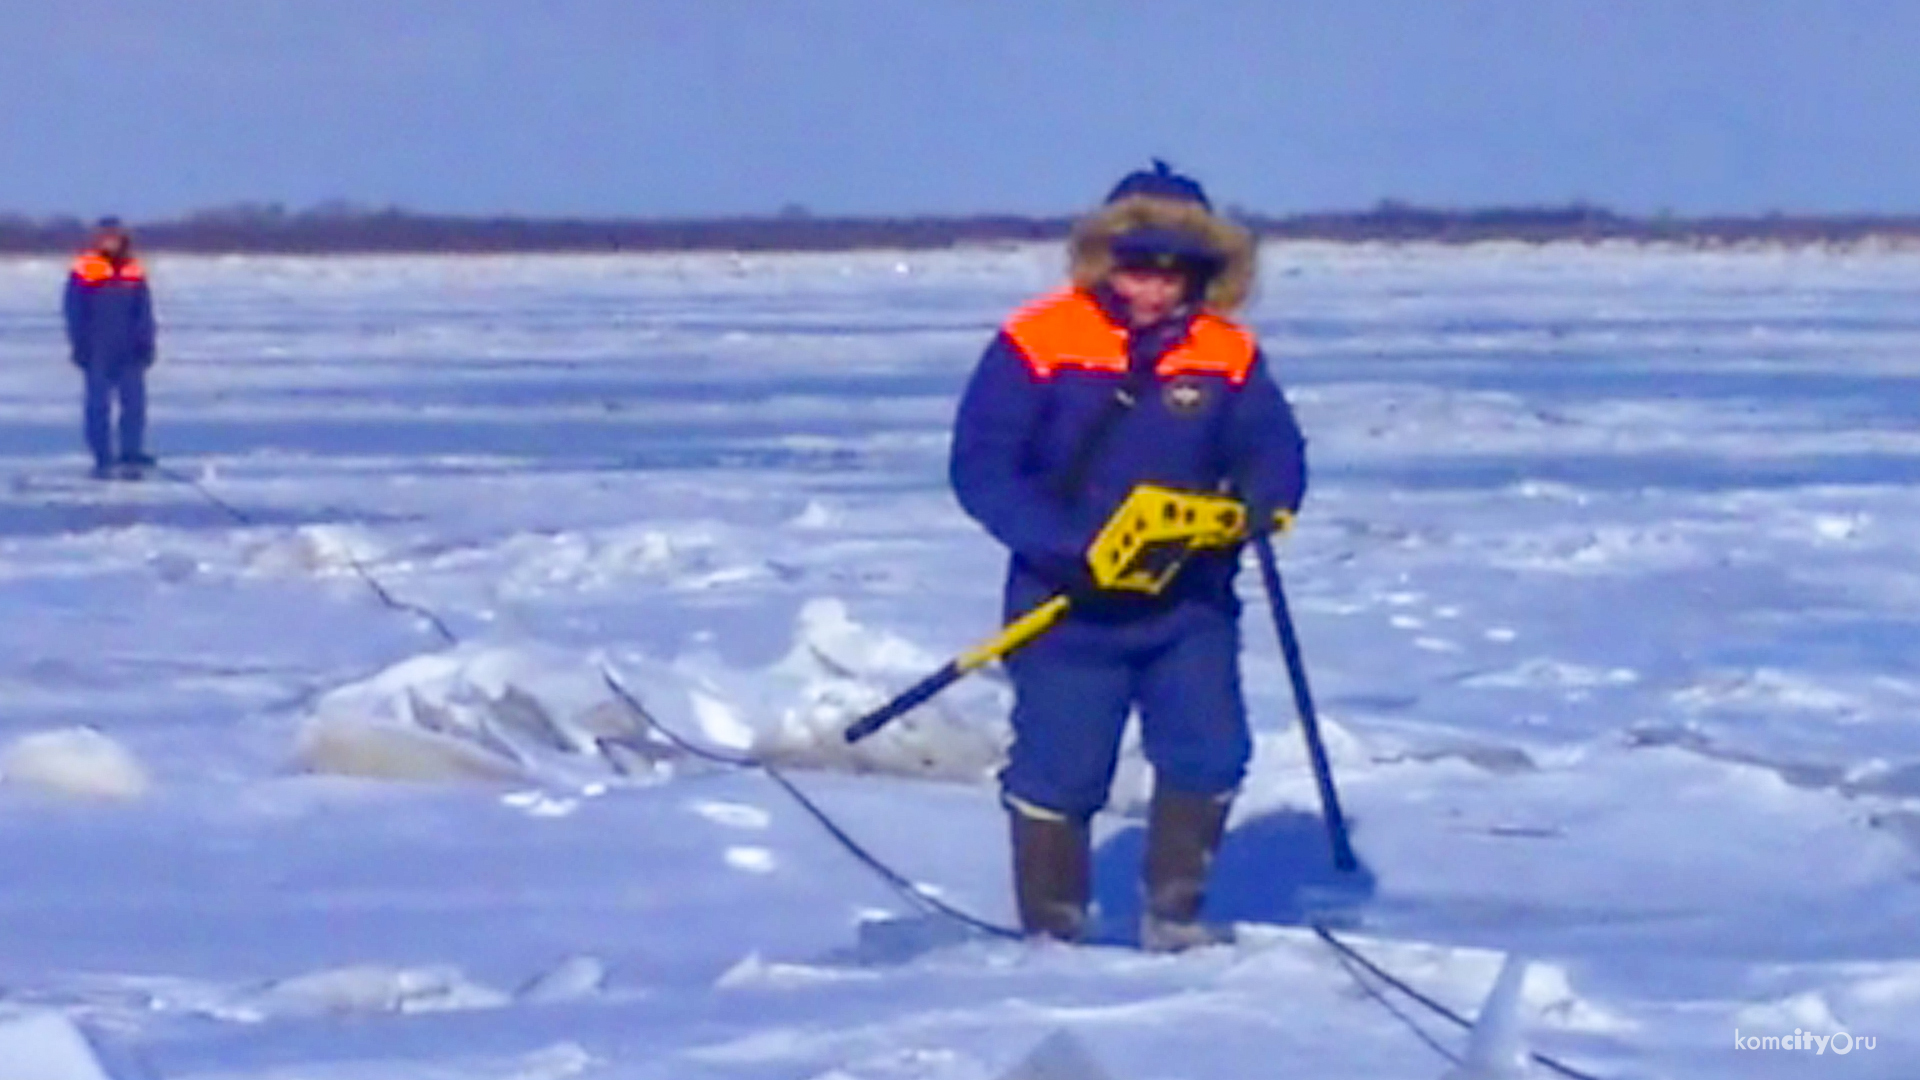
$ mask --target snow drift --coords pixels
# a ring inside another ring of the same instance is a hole
[[[137,758],[118,742],[94,729],[81,727],[29,734],[17,740],[0,755],[0,780],[45,793],[76,798],[103,800],[132,800],[145,796],[152,787],[146,771]]]
[[[113,1080],[82,1032],[62,1014],[48,1011],[37,1011],[16,1015],[0,1014],[0,1077],[17,1077],[23,1080]]]
[[[826,599],[802,607],[788,654],[762,670],[736,670],[704,654],[663,662],[638,655],[611,660],[530,643],[474,644],[411,658],[363,681],[338,688],[319,699],[302,725],[295,747],[296,763],[309,771],[394,781],[575,783],[664,777],[685,757],[654,725],[723,752],[801,767],[970,781],[984,778],[998,765],[1005,743],[1005,689],[984,678],[961,686],[854,747],[841,736],[849,722],[938,665],[941,659],[894,636],[856,624],[839,601]],[[610,675],[645,705],[642,713],[612,689]]]

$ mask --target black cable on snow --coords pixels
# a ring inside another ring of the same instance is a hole
[[[449,646],[460,645],[460,640],[439,615],[422,605],[397,598],[372,574],[359,558],[349,551],[343,553],[348,564],[384,605],[394,610],[411,615],[425,623]]]
[[[260,524],[250,515],[218,495],[197,478],[164,466],[157,466],[152,470],[164,478],[195,491],[205,500],[228,515],[244,527],[256,527]]]
[[[1393,975],[1340,939],[1322,924],[1312,924],[1313,932],[1343,959],[1350,961],[1419,1004],[1464,1029],[1471,1030],[1475,1025],[1473,1021]],[[1540,1052],[1529,1052],[1533,1061],[1571,1080],[1601,1080],[1592,1074],[1578,1070]]]
[[[762,773],[778,786],[857,861],[908,902],[926,912],[942,916],[993,938],[1023,940],[1021,931],[980,918],[929,893],[878,857],[852,836],[778,767],[758,758],[712,750],[686,738],[661,722],[603,663],[600,671],[605,684],[658,735],[692,757],[725,767]],[[1333,952],[1356,984],[1438,1055],[1457,1065],[1460,1060],[1360,975],[1363,971],[1461,1029],[1472,1030],[1474,1022],[1395,976],[1340,939],[1326,926],[1316,923],[1309,927]],[[459,645],[459,639],[437,613],[422,605],[396,598],[351,551],[342,551],[345,561],[385,607],[420,619],[449,645]],[[194,491],[245,527],[259,527],[259,521],[218,495],[199,479],[162,467],[155,472]],[[1531,1060],[1570,1080],[1601,1080],[1539,1052],[1530,1052]]]
[[[1437,1054],[1457,1066],[1462,1059],[1442,1044],[1436,1038],[1385,995],[1367,979],[1355,961],[1340,951],[1335,951],[1334,956],[1357,986],[1370,998],[1376,1002],[1416,1036],[1420,1041]],[[1316,930],[1323,929],[1315,925]]]
[[[778,767],[759,758],[716,751],[689,740],[658,720],[604,664],[600,672],[607,686],[653,730],[677,748],[698,759],[731,768],[762,773],[783,790],[848,853],[910,903],[927,912],[943,916],[989,936],[1012,940],[1022,939],[1024,935],[1016,929],[982,919],[925,891],[862,845]]]
[[[461,641],[445,621],[434,611],[422,605],[401,599],[393,594],[352,551],[343,547],[340,552],[341,558],[382,604],[393,610],[412,616],[430,628],[447,646],[457,646]],[[154,471],[165,478],[190,488],[245,527],[254,528],[262,525],[258,520],[212,491],[203,481],[178,471],[158,466]]]

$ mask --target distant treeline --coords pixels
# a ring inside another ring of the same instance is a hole
[[[1071,228],[1072,218],[999,215],[888,217],[828,217],[793,208],[772,216],[699,219],[588,219],[458,216],[331,205],[293,212],[278,206],[244,205],[200,212],[172,220],[132,223],[141,249],[179,252],[320,254],[683,251],[829,251],[880,248],[907,249],[1062,239]],[[1834,216],[1783,214],[1701,217],[1635,217],[1588,205],[1460,210],[1425,208],[1389,201],[1364,211],[1315,213],[1276,217],[1235,212],[1235,216],[1264,237],[1342,242],[1592,242],[1615,240],[1712,245],[1767,243],[1791,245],[1851,244],[1874,239],[1920,241],[1920,216]],[[89,226],[79,218],[34,219],[0,215],[0,253],[39,254],[66,252],[85,242]]]

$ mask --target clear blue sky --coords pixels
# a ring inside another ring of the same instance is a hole
[[[153,214],[245,200],[305,205],[332,198],[446,211],[659,215],[765,212],[796,202],[820,212],[1072,211],[1097,198],[1118,174],[1157,153],[1201,175],[1220,201],[1265,211],[1363,207],[1387,197],[1443,206],[1593,201],[1632,211],[1920,211],[1920,2],[1906,0],[500,0],[0,0],[0,211]]]

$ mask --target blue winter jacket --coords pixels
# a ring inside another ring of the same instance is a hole
[[[64,311],[73,362],[80,368],[108,372],[151,366],[156,355],[156,329],[148,283],[142,264],[131,256],[116,263],[97,251],[88,251],[75,260],[65,290]]]
[[[1103,524],[1134,486],[1147,483],[1194,491],[1230,490],[1247,503],[1252,520],[1268,520],[1277,509],[1297,510],[1305,489],[1304,440],[1289,406],[1249,332],[1216,316],[1192,313],[1155,329],[1130,331],[1109,313],[1110,303],[1089,292],[1072,289],[1043,299],[1015,316],[988,346],[959,407],[950,466],[951,480],[962,507],[1012,551],[1006,599],[1010,616],[1065,588],[1083,591],[1090,583],[1083,553]],[[1075,611],[1087,619],[1122,620],[1166,610],[1182,601],[1195,600],[1238,611],[1232,582],[1238,567],[1238,551],[1197,556],[1160,598],[1107,593],[1077,601]],[[1108,412],[1117,412],[1074,484],[1075,459]],[[1134,405],[1122,411],[1112,404],[1116,390],[1132,380]]]

